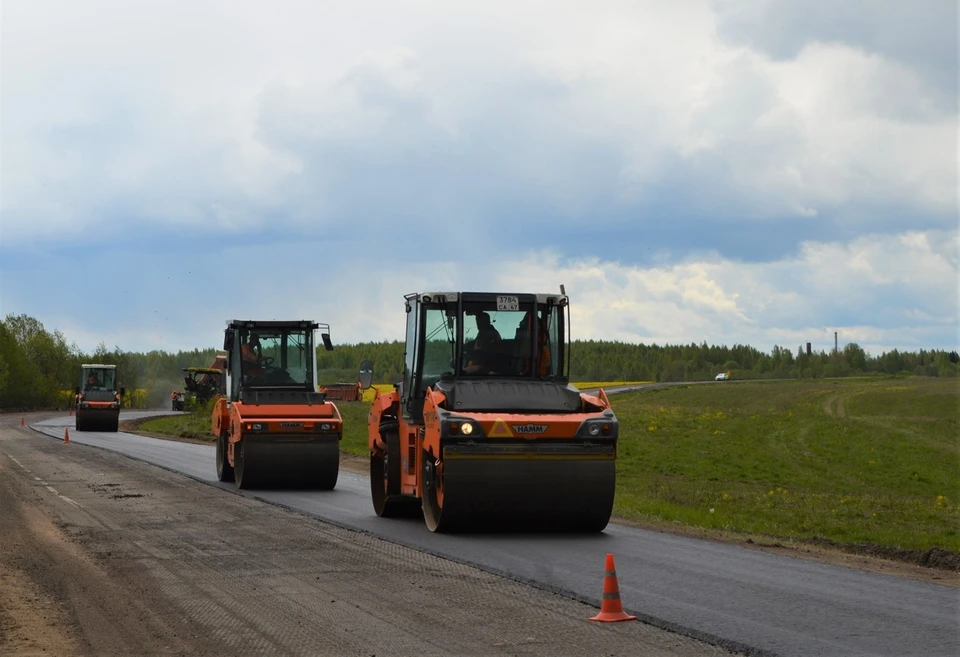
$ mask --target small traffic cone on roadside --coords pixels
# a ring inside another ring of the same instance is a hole
[[[614,558],[612,554],[606,554],[605,575],[603,583],[603,593],[600,613],[596,616],[590,618],[591,621],[610,622],[636,620],[636,616],[626,614],[623,610],[619,592],[618,582],[615,570]]]
[[[23,415],[21,418],[20,427],[24,427],[25,425],[25,421]]]
[[[64,437],[63,440],[63,444],[68,444],[70,443],[68,427],[65,427]]]

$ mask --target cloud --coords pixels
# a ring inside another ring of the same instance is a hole
[[[353,341],[402,336],[401,294],[421,287],[555,289],[561,281],[574,296],[575,335],[651,341],[801,342],[839,326],[877,347],[955,344],[957,307],[956,9],[929,3],[923,11],[898,3],[780,3],[734,0],[478,3],[470,9],[433,0],[398,5],[380,0],[316,3],[198,0],[189,4],[39,1],[4,4],[0,141],[0,305],[6,311],[31,311],[82,336],[104,335],[129,348],[187,348],[219,339],[225,318],[255,314],[316,316]],[[109,276],[114,296],[92,302],[74,289],[97,284]]]
[[[872,53],[904,63],[944,92],[942,101],[956,108],[956,72],[958,11],[956,3],[945,0],[918,0],[908,3],[891,0],[848,0],[840,4],[829,0],[805,0],[801,2],[777,2],[773,0],[714,0],[711,5],[718,15],[718,34],[725,41],[749,46],[778,60],[792,59],[810,42],[829,44],[843,43],[861,51]]]
[[[602,6],[486,3],[465,14],[436,1],[419,3],[420,14],[379,2],[317,6],[288,3],[265,15],[259,5],[206,1],[183,6],[21,2],[4,12],[3,243],[101,241],[163,227],[228,236],[276,229],[310,231],[362,220],[378,229],[410,221],[436,233],[464,226],[486,238],[519,228],[519,246],[548,245],[578,256],[587,255],[577,242],[551,237],[589,221],[632,238],[678,216],[694,237],[723,221],[741,244],[761,227],[787,224],[804,239],[841,239],[863,230],[890,232],[951,226],[956,213],[956,115],[943,100],[948,89],[890,48],[863,49],[860,26],[822,40],[812,27],[801,42],[775,51],[759,40],[768,12],[707,3],[610,2]],[[711,247],[692,238],[693,245],[673,240],[655,245],[675,253]]]
[[[69,280],[75,263],[51,259],[32,264],[28,273],[5,285],[0,311],[30,313],[90,350],[101,340],[132,350],[173,350],[218,345],[225,320],[236,318],[310,318],[331,323],[335,342],[404,339],[403,294],[416,291],[446,290],[551,292],[564,285],[572,300],[572,333],[575,339],[603,339],[662,344],[671,343],[749,344],[768,351],[775,343],[792,349],[808,341],[828,350],[837,330],[843,343],[854,340],[873,353],[891,349],[956,348],[958,321],[958,232],[908,232],[896,235],[866,235],[846,243],[807,242],[789,258],[769,263],[734,261],[718,255],[644,267],[597,258],[571,259],[547,249],[481,262],[466,262],[453,258],[418,263],[396,256],[386,257],[376,268],[352,266],[350,254],[334,252],[324,261],[310,261],[317,243],[292,242],[255,247],[227,247],[185,264],[174,255],[107,251],[96,258],[124,269],[135,265],[168,274],[144,281],[118,280],[113,297],[90,297],[79,292],[97,273],[86,272],[57,289],[55,281]]]

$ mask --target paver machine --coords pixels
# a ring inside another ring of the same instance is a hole
[[[226,369],[226,356],[218,355],[211,366],[206,368],[200,367],[190,367],[182,368],[184,375],[184,392],[174,391],[171,396],[172,404],[172,410],[177,411],[185,410],[188,399],[198,404],[203,404],[218,395],[223,395],[225,391],[224,373]]]
[[[491,530],[599,532],[607,526],[614,503],[618,420],[603,389],[595,397],[581,392],[569,383],[569,301],[561,285],[561,294],[524,294],[428,292],[405,295],[406,342],[403,380],[389,393],[376,392],[368,420],[371,492],[374,511],[381,517],[407,515],[419,505],[428,528],[433,532]]]
[[[326,393],[328,399],[344,401],[363,401],[364,391],[371,387],[373,372],[373,362],[368,360],[363,360],[360,365],[360,373],[356,383],[346,383],[342,381],[335,384],[321,384],[320,390]]]
[[[81,364],[81,372],[80,385],[75,388],[75,430],[83,431],[117,432],[119,427],[119,418],[122,397],[126,394],[124,387],[117,388],[117,365],[97,364]]]
[[[212,430],[217,439],[216,458],[218,481],[233,481],[238,488],[308,488],[329,490],[335,488],[339,470],[339,443],[342,437],[342,421],[338,408],[317,390],[317,356],[314,333],[320,328],[324,348],[332,350],[329,325],[306,320],[282,321],[229,320],[225,331],[223,347],[227,354],[225,395],[218,398],[212,413]]]

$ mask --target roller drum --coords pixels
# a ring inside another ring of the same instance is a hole
[[[242,489],[259,488],[283,489],[288,488],[331,490],[336,486],[339,470],[339,441],[337,436],[257,436],[245,435],[235,447],[235,463],[234,472],[236,485]]]
[[[87,408],[87,409],[77,409],[76,429],[82,431],[107,432],[117,432],[119,423],[119,411],[116,409],[107,409]]]
[[[425,458],[425,479],[428,483],[424,498],[425,519],[434,531],[456,531],[600,532],[607,526],[613,509],[616,480],[614,446],[586,448],[578,446],[518,445],[487,446],[454,446],[445,448],[442,466],[439,470]],[[429,486],[430,477],[440,481],[441,494],[437,496],[437,485]]]

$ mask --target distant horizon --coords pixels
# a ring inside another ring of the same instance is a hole
[[[766,349],[747,343],[740,342],[724,343],[712,343],[702,340],[669,343],[637,342],[599,338],[573,338],[572,342],[601,342],[653,347],[700,346],[706,343],[708,347],[731,348],[738,346],[745,346],[756,350],[761,353],[768,354],[776,347],[789,349],[795,356],[798,349],[806,351],[806,341],[794,346],[783,344],[772,344]],[[843,342],[840,338],[838,348],[841,352],[847,344],[857,344],[869,356],[874,357],[894,351],[902,353],[917,353],[921,351],[958,352],[958,346],[946,347],[919,347],[912,349],[899,349],[895,347],[875,352],[854,341]],[[205,347],[191,347],[171,351],[159,349],[124,349],[122,345],[113,345],[103,342],[104,347],[110,352],[117,348],[126,353],[147,354],[155,352],[173,355],[198,351],[210,351],[223,352],[222,347],[211,346]],[[334,342],[334,346],[356,347],[368,344],[377,344],[404,343],[404,338],[347,342]],[[79,353],[86,355],[94,353],[100,344],[98,343],[89,348],[83,348],[72,340],[66,332],[61,331],[67,344],[71,346],[76,345]],[[817,343],[811,342],[811,349],[814,354],[831,353],[834,349],[832,340],[828,348],[818,348]],[[39,318],[34,318],[41,323],[48,332],[52,333],[59,329],[48,325]],[[12,313],[17,316],[22,313]]]

